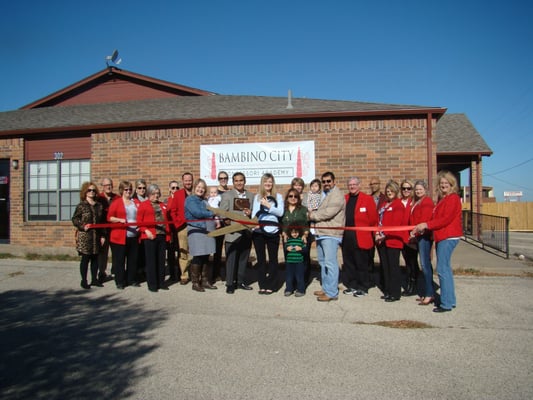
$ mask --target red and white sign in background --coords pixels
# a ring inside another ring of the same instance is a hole
[[[268,172],[274,175],[277,184],[289,184],[294,177],[300,177],[307,183],[315,178],[315,150],[314,141],[303,141],[299,142],[257,143],[239,143],[224,145],[200,145],[200,169],[201,177],[210,185],[218,185],[217,177],[219,171],[226,171],[229,176],[231,185],[231,176],[236,172],[245,173],[247,185],[258,185],[263,174]]]

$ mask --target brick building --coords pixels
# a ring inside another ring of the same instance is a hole
[[[112,177],[117,188],[119,180],[144,178],[149,183],[158,183],[164,191],[171,179],[179,179],[184,171],[191,171],[197,178],[201,173],[201,146],[231,145],[235,147],[265,143],[275,144],[299,142],[314,143],[314,175],[318,176],[327,170],[334,171],[341,188],[349,176],[356,175],[363,179],[365,188],[371,176],[379,176],[384,183],[389,179],[427,179],[431,186],[437,171],[445,168],[457,173],[470,168],[473,210],[479,209],[475,195],[481,192],[482,157],[493,153],[463,114],[445,115],[446,108],[435,107],[279,97],[222,95],[163,81],[110,67],[18,110],[0,113],[0,239],[0,243],[41,247],[72,247],[73,237],[70,216],[79,199],[79,187],[83,181],[90,180],[98,184],[103,177]]]

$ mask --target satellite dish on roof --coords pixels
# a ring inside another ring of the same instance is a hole
[[[118,65],[120,64],[122,60],[119,56],[118,50],[115,49],[112,54],[113,55],[107,56],[105,58],[107,67],[110,67],[110,62],[116,65]]]

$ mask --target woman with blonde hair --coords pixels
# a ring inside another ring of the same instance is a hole
[[[282,195],[276,192],[275,180],[273,175],[269,173],[265,173],[261,178],[259,191],[254,197],[252,209],[252,217],[258,217],[259,226],[253,230],[252,237],[257,258],[258,274],[259,294],[272,294],[277,288],[278,255],[280,240],[279,220],[283,216],[284,210],[284,203]],[[268,251],[268,262],[266,254]]]
[[[413,230],[413,234],[426,232],[424,231],[428,229],[433,231],[434,240],[436,244],[437,268],[440,287],[440,301],[435,303],[437,306],[432,311],[439,313],[451,311],[456,305],[456,300],[452,266],[451,265],[451,256],[461,236],[463,236],[461,199],[458,194],[457,178],[450,171],[442,171],[438,173],[438,201],[433,211],[432,217],[428,221],[417,224]]]
[[[127,223],[136,222],[137,218],[137,211],[138,207],[132,198],[133,192],[133,187],[131,181],[121,181],[119,185],[119,193],[121,197],[112,202],[107,215],[107,221],[116,224],[111,230],[110,235],[110,244],[112,252],[112,263],[115,274],[115,281],[117,289],[123,289],[129,285],[137,287],[140,285],[137,280],[138,244],[138,239],[139,233],[137,227],[133,225],[127,226],[121,225]]]
[[[399,261],[400,253],[404,243],[402,231],[387,231],[388,226],[394,227],[402,225],[404,217],[404,207],[399,196],[400,187],[397,182],[390,180],[385,187],[385,193],[386,199],[378,211],[378,230],[375,235],[376,245],[381,262],[384,281],[383,295],[382,298],[387,302],[394,302],[400,300],[401,294],[401,273]]]
[[[424,279],[424,285],[419,305],[430,305],[434,300],[433,273],[433,268],[431,260],[431,249],[433,245],[433,237],[431,231],[425,230],[422,234],[411,235],[417,242],[418,251]],[[434,203],[430,196],[428,196],[428,186],[426,182],[422,180],[417,180],[414,186],[414,202],[412,207],[409,221],[409,225],[414,225],[431,219],[433,213]]]
[[[187,221],[187,231],[189,247],[189,252],[193,257],[190,267],[190,273],[192,281],[192,290],[205,293],[205,289],[216,289],[218,288],[210,283],[212,271],[209,261],[210,254],[214,254],[216,250],[216,245],[215,238],[207,236],[209,232],[215,230],[215,214],[206,208],[208,204],[206,199],[207,185],[203,179],[197,179],[193,185],[193,193],[185,198],[185,217]]]

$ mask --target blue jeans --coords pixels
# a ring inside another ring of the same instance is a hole
[[[286,262],[286,286],[285,290],[292,293],[294,290],[294,281],[296,281],[296,290],[301,293],[305,293],[305,274],[306,266],[305,262],[295,263],[290,263]]]
[[[451,256],[458,243],[458,239],[448,239],[436,243],[437,263],[437,271],[439,279],[440,289],[441,293],[440,298],[440,307],[447,309],[451,309],[456,306],[456,301],[453,274],[451,263]]]
[[[434,297],[433,274],[433,268],[431,260],[431,248],[434,242],[426,236],[420,236],[418,239],[418,248],[424,279],[424,286],[423,297]]]
[[[338,288],[339,278],[339,267],[337,259],[337,251],[340,244],[340,240],[332,237],[317,238],[317,256],[321,269],[321,279],[322,289],[328,297],[337,297],[339,292]]]

